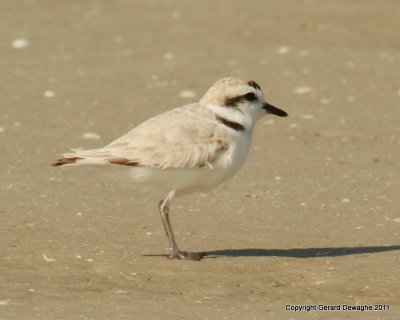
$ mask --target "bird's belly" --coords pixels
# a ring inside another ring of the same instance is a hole
[[[145,167],[141,168],[135,168],[131,170],[131,179],[145,185],[149,189],[153,191],[160,191],[164,193],[174,190],[176,191],[176,196],[178,196],[199,191],[211,189],[225,180],[230,177],[226,177],[226,171],[219,169],[202,168],[184,169],[177,168],[161,169]]]

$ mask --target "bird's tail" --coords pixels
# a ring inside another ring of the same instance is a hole
[[[55,160],[51,165],[56,167],[59,166],[70,165],[76,165],[78,160],[82,160],[83,158],[78,156],[74,154],[66,154],[61,157]]]
[[[81,165],[90,165],[94,166],[103,165],[113,165],[134,166],[138,166],[139,164],[138,162],[133,160],[119,157],[114,157],[107,155],[100,154],[96,155],[88,154],[68,153],[70,154],[64,154],[60,156],[61,157],[57,159],[50,165],[56,167],[60,166]]]

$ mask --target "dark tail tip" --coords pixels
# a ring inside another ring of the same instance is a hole
[[[76,160],[83,159],[78,157],[77,157],[74,157],[70,158],[60,158],[56,160],[50,165],[55,167],[60,166],[62,166],[68,164],[72,164],[76,162]]]

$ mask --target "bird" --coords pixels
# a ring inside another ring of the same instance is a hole
[[[157,115],[145,121],[124,135],[104,147],[61,154],[51,165],[56,167],[73,166],[88,166],[124,170],[125,177],[132,181],[149,186],[151,190],[159,190],[163,196],[158,205],[162,221],[168,241],[169,253],[166,257],[171,260],[178,259],[200,261],[207,253],[181,251],[178,247],[169,216],[169,209],[173,199],[185,195],[201,191],[208,191],[230,178],[240,169],[248,155],[256,122],[264,116],[270,114],[285,118],[288,114],[284,111],[266,102],[261,87],[255,81],[237,77],[227,77],[217,81],[208,89],[199,102],[181,106]]]

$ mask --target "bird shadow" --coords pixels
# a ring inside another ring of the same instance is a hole
[[[204,258],[213,259],[223,257],[278,257],[301,258],[308,258],[331,257],[351,255],[368,254],[392,251],[400,251],[400,245],[394,245],[390,246],[368,246],[346,247],[334,247],[312,248],[302,248],[280,249],[244,248],[246,249],[228,249],[208,251],[203,252]],[[144,257],[153,257],[168,256],[167,254],[145,254]]]
[[[280,249],[265,249],[257,248],[235,249],[229,249],[209,251],[205,252],[205,254],[208,258],[229,257],[280,257],[303,258],[333,257],[340,256],[377,253],[400,250],[400,245],[393,245],[391,246],[368,246],[346,247],[334,247],[312,248],[302,248]]]

